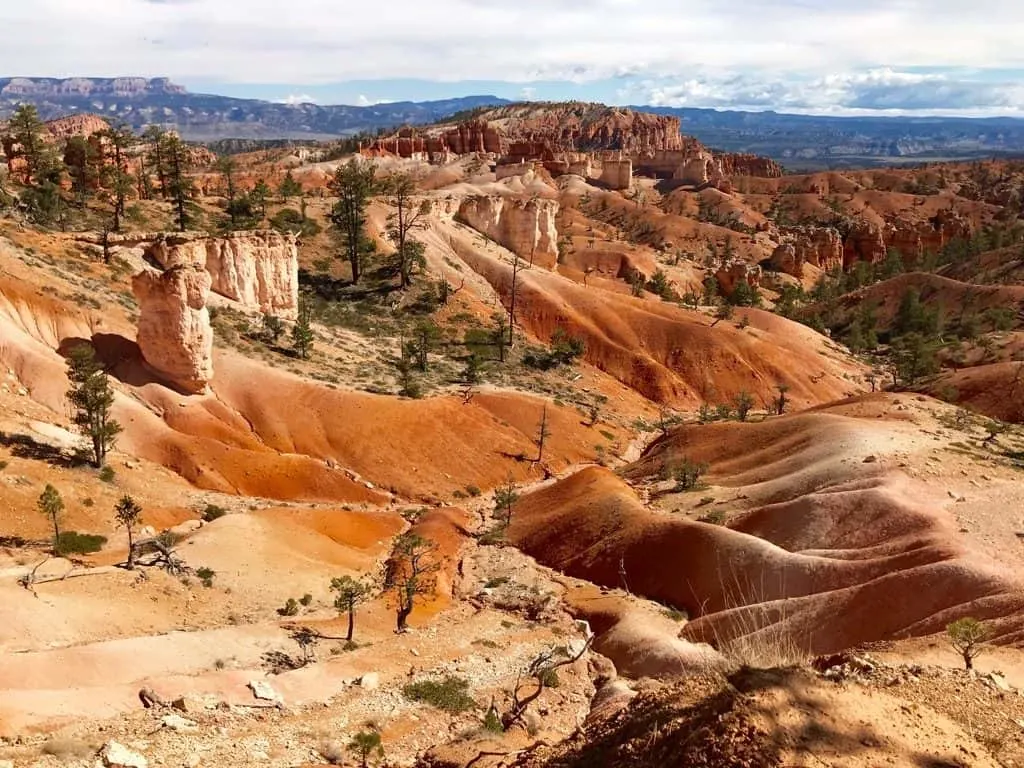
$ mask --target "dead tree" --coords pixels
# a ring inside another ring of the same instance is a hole
[[[518,675],[510,696],[511,702],[509,711],[502,715],[501,719],[503,730],[507,731],[517,725],[525,727],[525,715],[530,705],[538,699],[552,680],[552,676],[560,668],[569,666],[580,660],[590,650],[594,637],[588,628],[586,640],[577,652],[570,646],[557,646],[544,651],[534,658],[526,670]]]

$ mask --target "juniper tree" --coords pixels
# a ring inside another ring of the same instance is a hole
[[[91,345],[79,344],[71,350],[68,360],[68,376],[71,386],[66,395],[74,411],[72,418],[79,430],[91,442],[91,461],[96,468],[102,467],[107,454],[115,445],[117,436],[122,430],[120,424],[112,418],[111,411],[114,401],[114,393],[107,376]]]

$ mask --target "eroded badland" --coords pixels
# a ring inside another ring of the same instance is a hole
[[[0,765],[29,766],[659,766],[1024,766],[1024,587],[1021,580],[1024,447],[1024,221],[1020,221],[1024,165],[1006,161],[791,176],[767,158],[716,153],[680,133],[677,119],[587,105],[510,106],[370,139],[220,157],[155,130],[140,138],[83,115],[45,125],[20,112],[3,131],[7,170],[0,187]],[[975,632],[971,672],[953,647]]]

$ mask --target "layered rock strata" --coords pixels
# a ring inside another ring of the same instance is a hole
[[[198,264],[180,264],[161,272],[147,268],[133,278],[132,287],[140,307],[137,341],[147,366],[166,381],[187,394],[204,393],[213,375],[212,359],[213,333],[206,304],[212,281],[210,274]]]

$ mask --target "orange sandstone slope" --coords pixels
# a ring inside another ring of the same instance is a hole
[[[546,404],[550,436],[545,445],[545,461],[554,469],[595,458],[593,428],[585,426],[576,409],[519,393],[479,392],[467,403],[459,396],[442,396],[416,401],[329,388],[229,353],[218,354],[211,395],[186,398],[149,379],[142,365],[136,344],[120,335],[127,330],[93,336],[89,319],[76,309],[35,293],[10,280],[0,283],[0,361],[14,371],[36,401],[50,408],[56,420],[64,422],[67,382],[61,350],[73,339],[91,338],[111,365],[118,391],[114,414],[126,429],[119,441],[120,450],[168,467],[203,489],[267,498],[380,502],[388,497],[373,486],[386,488],[405,497],[445,497],[470,485],[492,487],[511,475],[520,480],[541,469],[530,464],[537,451],[533,441]]]
[[[695,409],[701,402],[729,402],[744,389],[754,395],[759,405],[772,401],[779,385],[789,386],[791,399],[798,405],[815,405],[863,391],[856,379],[866,370],[811,329],[759,309],[737,309],[733,320],[716,322],[713,317],[652,298],[640,298],[577,284],[557,274],[537,268],[521,271],[517,277],[516,320],[533,336],[548,341],[558,327],[586,342],[585,360],[654,401]],[[502,297],[511,295],[512,265],[458,240],[461,230],[450,238],[460,258],[489,281]],[[744,316],[750,321],[747,328],[737,327]]]
[[[686,638],[722,643],[738,637],[784,632],[799,647],[814,653],[832,652],[865,642],[940,632],[950,620],[967,615],[991,620],[1000,642],[1020,643],[1024,638],[1024,583],[958,544],[950,521],[921,498],[920,490],[899,473],[870,470],[865,474],[850,468],[861,439],[870,446],[871,417],[844,415],[842,406],[837,413],[811,412],[748,425],[737,424],[676,430],[626,473],[644,476],[670,456],[716,460],[715,484],[741,488],[760,504],[728,527],[695,522],[646,508],[634,490],[608,470],[592,467],[524,498],[517,506],[509,540],[547,565],[606,586],[622,586],[623,569],[631,591],[687,611],[694,619],[683,632]]]

